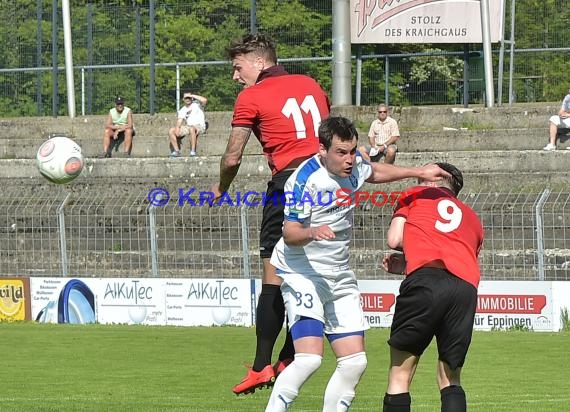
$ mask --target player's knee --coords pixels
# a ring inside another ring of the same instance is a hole
[[[335,385],[335,390],[336,394],[329,398],[327,395],[329,390],[327,387],[327,393],[325,396],[325,407],[322,411],[348,411],[356,394],[355,391],[360,379],[366,368],[367,364],[367,358],[365,352],[361,352],[343,357],[337,359],[337,367],[335,373],[337,377]]]
[[[267,412],[279,412],[287,410],[298,396],[301,387],[320,366],[322,362],[322,357],[316,354],[302,353],[298,353],[294,355],[294,360],[278,378],[272,391],[266,411]]]
[[[297,353],[294,357],[294,361],[288,368],[294,364],[294,370],[300,375],[305,377],[305,380],[309,378],[322,364],[322,356],[314,354],[306,353]]]
[[[354,386],[356,386],[367,366],[367,357],[365,352],[360,352],[354,354],[343,357],[337,359],[337,369],[349,382],[354,383]]]

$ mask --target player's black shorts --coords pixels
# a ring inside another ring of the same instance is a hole
[[[393,348],[420,356],[429,345],[434,335],[437,342],[439,359],[447,363],[453,369],[463,366],[468,349],[470,345],[477,302],[477,291],[474,286],[443,269],[431,268],[421,268],[409,275],[401,284],[399,294],[396,301],[395,312],[391,328],[391,333],[388,342]]]
[[[260,258],[270,258],[276,244],[282,236],[282,229],[284,217],[284,206],[285,202],[284,195],[284,187],[286,180],[290,177],[294,170],[285,170],[274,175],[267,185],[266,196],[267,201],[264,205],[260,233]]]

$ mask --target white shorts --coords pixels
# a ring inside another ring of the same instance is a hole
[[[325,334],[347,333],[368,330],[369,326],[364,316],[361,304],[361,298],[354,272],[350,271],[335,273],[335,277],[328,278],[320,276],[306,276],[296,273],[277,273],[283,280],[281,287],[289,323],[289,328],[302,317],[309,317],[323,322]]]
[[[549,119],[551,123],[555,124],[558,128],[570,128],[570,118],[561,118],[557,115],[553,115]]]

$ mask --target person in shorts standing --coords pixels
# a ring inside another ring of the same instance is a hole
[[[466,412],[466,396],[461,384],[461,372],[471,341],[477,302],[477,290],[480,279],[478,257],[484,237],[482,224],[474,211],[456,198],[463,185],[463,174],[454,166],[448,163],[435,163],[452,176],[436,183],[419,181],[419,185],[408,189],[398,200],[387,235],[388,247],[403,251],[404,265],[398,264],[402,260],[387,256],[383,260],[383,268],[391,273],[401,273],[406,276],[400,287],[388,343],[390,347],[390,364],[388,385],[383,402],[383,412],[409,412],[411,405],[410,386],[421,356],[435,335],[438,351],[437,380],[441,397],[441,412]]]

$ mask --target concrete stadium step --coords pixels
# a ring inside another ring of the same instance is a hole
[[[490,130],[418,131],[401,131],[402,137],[398,142],[399,154],[418,152],[512,150],[541,150],[547,142],[546,129],[497,129]],[[0,139],[0,157],[6,159],[18,159],[35,158],[38,148],[45,139],[39,138],[8,138]],[[157,157],[166,157],[170,154],[169,141],[166,133],[162,135],[146,136],[137,134],[133,142],[132,157],[140,158]],[[229,135],[229,131],[210,130],[198,138],[198,153],[202,156],[213,156],[222,154],[225,149]],[[85,157],[97,157],[102,151],[102,139],[79,137],[74,139],[82,148]],[[261,146],[253,136],[246,147],[245,154],[261,154]],[[570,146],[570,135],[565,135],[560,137],[558,148],[563,151],[566,146]],[[182,139],[182,156],[189,156],[189,144],[188,139]],[[360,144],[367,144],[366,131],[360,129]],[[116,149],[122,151],[122,146]]]
[[[397,143],[400,153],[413,152],[463,151],[516,150],[541,150],[548,142],[548,131],[546,127],[539,129],[534,128],[520,129],[459,130],[443,130],[438,132],[428,131],[409,131],[401,130],[401,137]],[[564,133],[559,136],[558,149],[563,150],[570,145],[570,135]],[[366,131],[362,137],[366,140]]]
[[[485,151],[481,152],[463,151],[401,153],[395,164],[403,166],[420,166],[430,162],[451,162],[466,173],[484,173],[484,174],[549,172],[554,173],[567,173],[570,159],[570,150],[562,150],[554,152],[525,150],[521,151]],[[158,178],[165,177],[188,178],[197,178],[218,177],[220,156],[197,156],[176,158],[114,158],[108,159],[86,158],[85,167],[81,177],[90,178],[120,177],[129,178]],[[0,178],[32,177],[37,176],[36,160],[32,159],[0,159]],[[270,172],[265,159],[262,155],[245,156],[238,175],[248,178],[254,176],[268,177]]]
[[[429,131],[440,132],[444,128],[476,130],[511,129],[534,129],[546,131],[548,126],[548,118],[559,111],[559,103],[533,103],[529,104],[517,104],[512,107],[499,107],[487,108],[474,106],[466,109],[461,107],[441,106],[409,107],[394,107],[391,115],[398,120],[401,129],[405,131]],[[105,121],[107,115],[86,115],[71,119],[67,117],[39,117],[5,118],[0,120],[0,138],[45,138],[51,133],[63,133],[71,137],[101,140]],[[144,114],[134,114],[134,123],[139,136],[166,136],[169,128],[176,123],[175,113],[159,113],[154,115]],[[371,121],[376,118],[376,106],[339,106],[332,108],[332,115],[343,115],[353,120],[359,129],[367,131]],[[206,117],[210,125],[210,131],[223,134],[229,132],[232,116],[232,112],[214,112],[206,110]]]
[[[465,176],[465,189],[475,191],[488,190],[505,191],[520,188],[539,191],[547,186],[555,190],[567,190],[570,179],[570,150],[547,152],[532,150],[524,151],[444,152],[400,153],[396,164],[403,166],[419,166],[430,162],[441,161],[453,163],[462,170]],[[117,187],[125,185],[128,192],[147,189],[151,183],[155,186],[159,184],[166,188],[187,187],[207,188],[218,178],[220,156],[198,156],[173,159],[167,158],[115,158],[107,159],[87,158],[83,173],[67,187],[87,188],[94,190],[101,184],[100,190],[108,190],[107,182]],[[44,184],[55,187],[39,175],[34,159],[0,159],[0,180],[16,184],[40,186]],[[264,190],[266,180],[271,175],[263,155],[250,155],[245,158],[231,190]],[[400,188],[410,183],[406,182],[386,185],[385,188]]]
[[[403,137],[399,144],[401,152],[507,150],[541,149],[547,142],[548,117],[558,111],[558,104],[541,103],[537,104],[518,104],[512,107],[500,107],[488,108],[478,107],[468,108],[441,106],[393,108],[393,115],[399,122]],[[102,150],[102,136],[106,115],[87,115],[71,119],[66,117],[8,118],[0,120],[0,158],[34,158],[38,147],[51,134],[63,134],[75,139],[82,147],[86,156],[97,156]],[[155,115],[134,114],[136,133],[133,149],[133,157],[160,157],[169,155],[168,131],[176,122],[175,113],[160,113]],[[204,155],[220,155],[225,148],[231,127],[232,112],[205,112],[210,126],[208,131],[199,141],[199,151]],[[366,144],[366,136],[370,123],[376,116],[375,107],[348,107],[333,107],[332,113],[344,115],[354,120],[361,135],[361,143]],[[246,149],[248,154],[260,154],[260,145],[256,142],[251,142]],[[570,137],[562,136],[560,148],[570,145]],[[188,151],[187,142],[184,150]]]

